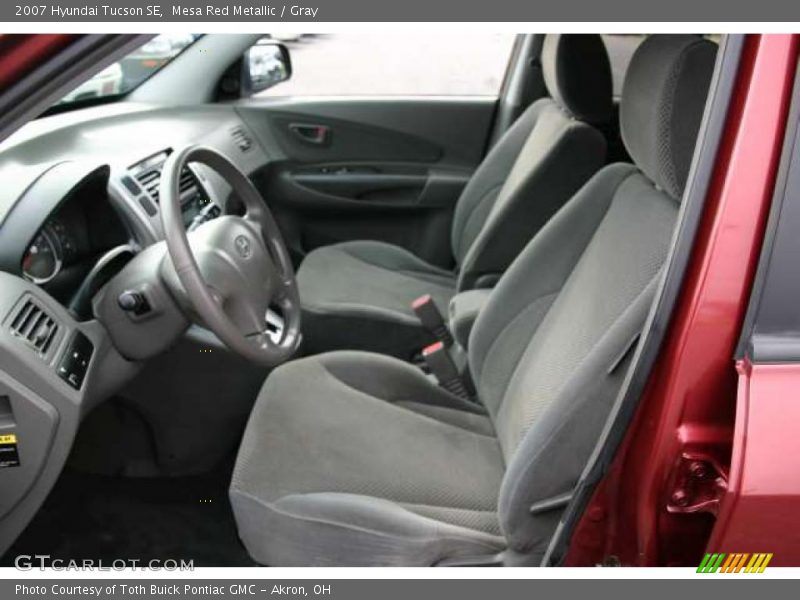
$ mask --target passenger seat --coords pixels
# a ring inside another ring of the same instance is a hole
[[[307,255],[296,274],[304,311],[305,353],[315,353],[336,349],[360,349],[388,354],[407,359],[431,340],[410,308],[413,300],[428,293],[443,311],[455,292],[493,285],[526,244],[560,207],[604,164],[607,146],[603,135],[591,125],[606,122],[612,115],[612,76],[604,42],[599,35],[547,35],[540,57],[549,97],[534,102],[497,142],[469,181],[456,205],[451,234],[452,249],[457,267],[453,272],[429,264],[403,248],[378,241],[351,241],[318,248]]]

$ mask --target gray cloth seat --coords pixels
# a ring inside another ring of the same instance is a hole
[[[412,366],[397,359],[372,353],[337,351],[299,360],[276,369],[266,380],[246,428],[229,492],[241,538],[254,560],[266,565],[429,565],[502,559],[503,564],[538,564],[557,525],[562,508],[532,515],[529,507],[570,494],[579,479],[629,367],[634,348],[652,304],[669,248],[714,65],[716,45],[695,35],[649,37],[634,54],[624,86],[621,109],[623,138],[636,164],[612,164],[598,173],[545,225],[503,275],[474,324],[469,341],[469,364],[480,404],[469,404],[449,394]]]
[[[452,294],[496,281],[535,233],[604,164],[606,145],[603,135],[589,124],[607,121],[612,114],[612,83],[609,63],[603,40],[597,35],[547,35],[541,57],[545,82],[551,97],[534,102],[497,142],[472,177],[456,204],[451,233],[451,243],[457,269],[450,272],[429,264],[397,246],[371,241],[346,242],[314,249],[301,263],[297,276],[304,311],[306,351],[312,353],[341,348],[370,350],[407,358],[431,341],[415,319],[410,303],[422,294],[431,294],[443,312]]]
[[[270,377],[261,394],[270,401],[257,403],[241,450],[234,479],[232,500],[246,547],[259,547],[265,534],[281,540],[283,557],[261,556],[263,561],[302,566],[311,555],[315,564],[337,564],[338,548],[343,544],[359,548],[360,564],[412,565],[421,560],[430,564],[457,553],[490,554],[504,548],[496,512],[497,496],[504,470],[503,458],[489,417],[483,412],[430,383],[420,370],[399,360],[372,353],[340,351],[299,360],[284,366],[280,377]],[[422,473],[418,465],[428,464]]]
[[[429,293],[439,307],[446,307],[455,292],[456,280],[454,273],[430,265],[404,249],[382,242],[365,240],[341,243],[312,252],[304,259],[298,279],[304,312],[304,336],[308,338],[311,352],[327,348],[342,348],[367,350],[395,354],[401,349],[421,348],[425,339],[410,307],[415,298]]]

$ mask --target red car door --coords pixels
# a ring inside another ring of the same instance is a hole
[[[779,541],[785,528],[800,529],[797,497],[800,486],[797,452],[800,447],[796,433],[800,365],[750,365],[747,358],[740,361],[739,399],[734,356],[752,289],[780,163],[797,61],[798,38],[791,35],[750,35],[744,41],[734,87],[708,193],[676,308],[632,423],[614,459],[574,529],[564,564],[591,565],[602,563],[651,566],[698,565],[705,552],[775,552],[773,564],[800,564],[800,546],[796,536]],[[800,291],[793,301],[800,307]]]

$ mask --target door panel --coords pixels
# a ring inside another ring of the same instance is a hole
[[[338,164],[332,165],[298,166],[293,168],[287,165],[279,170],[279,180],[272,182],[273,192],[291,200],[293,207],[298,210],[306,210],[387,213],[420,212],[435,208],[452,209],[455,198],[460,194],[469,179],[471,171],[420,167],[396,164]]]
[[[397,98],[318,98],[308,99],[261,99],[242,102],[237,109],[272,159],[268,168],[253,177],[280,223],[298,263],[306,252],[319,246],[355,239],[373,239],[401,245],[431,263],[447,267],[453,264],[449,235],[453,209],[471,174],[482,158],[494,115],[496,100],[492,98],[401,97]]]

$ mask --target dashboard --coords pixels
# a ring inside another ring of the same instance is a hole
[[[96,399],[106,397],[124,384],[124,379],[142,367],[143,360],[162,351],[188,327],[188,321],[173,297],[156,299],[161,319],[134,319],[118,307],[119,290],[109,291],[129,264],[136,271],[134,257],[153,256],[148,275],[153,281],[165,249],[159,194],[161,171],[170,152],[187,144],[201,144],[224,154],[248,176],[269,164],[269,156],[231,106],[164,107],[119,103],[37,119],[0,144],[0,365],[0,399],[4,396],[2,373],[13,373],[16,379],[31,377],[24,384],[48,397],[72,397],[72,406],[84,412]],[[225,213],[236,213],[238,202],[227,183],[207,166],[191,162],[180,175],[179,190],[184,223],[188,231]]]
[[[190,323],[176,301],[165,290],[151,289],[153,314],[140,318],[119,308],[120,288],[132,280],[121,275],[131,271],[148,282],[158,281],[158,270],[164,262],[164,239],[158,193],[162,165],[170,152],[187,144],[201,144],[222,152],[248,176],[269,164],[266,149],[256,143],[233,107],[221,105],[190,107],[159,107],[121,102],[34,120],[0,144],[0,433],[11,430],[19,440],[20,465],[3,471],[0,499],[0,540],[13,540],[30,519],[61,471],[83,417],[134,378],[147,358],[161,352],[185,332]],[[180,179],[180,201],[187,230],[236,208],[236,201],[226,183],[209,168],[191,163]]]
[[[68,304],[72,296],[92,269],[99,257],[114,247],[129,244],[133,241],[129,229],[109,202],[106,190],[108,167],[100,166],[93,170],[73,188],[66,193],[64,198],[38,229],[22,254],[19,267],[23,277],[29,281],[40,286],[64,304]],[[19,226],[29,230],[38,223],[29,219],[27,228],[20,222]],[[9,262],[16,262],[16,250],[10,249]]]
[[[0,187],[0,270],[20,276],[44,290],[81,319],[91,316],[75,309],[79,294],[86,294],[87,277],[98,277],[93,271],[109,253],[120,254],[123,248],[128,258],[163,239],[159,201],[160,174],[164,163],[173,149],[187,143],[203,143],[223,153],[248,174],[266,165],[269,159],[232,108],[219,105],[174,109],[122,103],[45,118],[32,122],[0,146],[0,180],[9,184]],[[185,226],[189,231],[231,209],[230,189],[218,175],[203,165],[191,164],[180,177],[180,197]],[[108,278],[109,272],[90,285],[95,292]],[[112,262],[117,271],[126,261],[119,259]]]
[[[190,323],[178,301],[159,285],[165,247],[158,191],[162,166],[169,153],[189,144],[205,145],[227,156],[242,172],[252,176],[284,156],[276,142],[256,138],[233,105],[166,106],[121,102],[49,116],[32,121],[0,143],[0,433],[12,432],[18,440],[19,465],[2,470],[0,502],[0,555],[4,541],[14,540],[44,500],[62,470],[84,416],[136,378],[147,359],[165,350],[185,333]],[[189,230],[226,212],[235,212],[237,202],[225,180],[203,165],[190,163],[180,179],[180,197],[184,223]],[[133,282],[139,282],[151,300],[152,313],[141,317],[120,308],[121,293]]]
[[[212,200],[211,195],[201,181],[195,167],[186,167],[182,173],[179,183],[179,194],[184,224],[189,231],[203,223],[220,215],[222,211],[222,203],[218,200]],[[161,172],[164,164],[172,149],[167,149],[144,159],[128,168],[129,174],[122,177],[122,183],[129,192],[139,198],[139,205],[148,215],[157,213],[159,201],[159,188]]]
[[[41,285],[50,281],[60,272],[64,262],[64,255],[68,250],[72,255],[74,245],[72,241],[72,234],[67,234],[63,223],[51,219],[42,229],[23,255],[22,264],[22,272],[25,277],[34,283]]]

